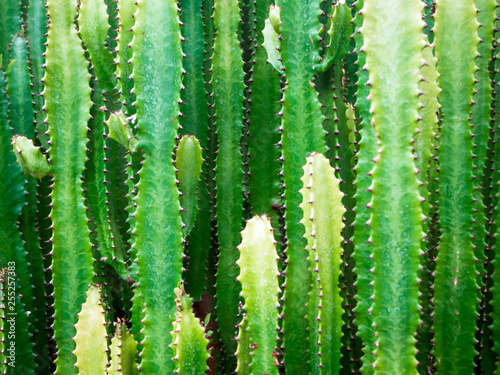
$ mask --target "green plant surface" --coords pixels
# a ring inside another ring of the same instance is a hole
[[[90,56],[92,66],[98,81],[106,94],[106,106],[111,109],[115,107],[115,102],[117,99],[117,95],[116,67],[112,53],[108,50],[107,46],[109,25],[108,20],[107,7],[104,0],[83,0],[80,4],[78,21],[80,36],[85,45]]]
[[[203,161],[202,154],[202,149],[199,140],[193,135],[186,135],[181,138],[177,147],[175,164],[177,169],[177,178],[179,182],[180,198],[180,204],[182,208],[182,220],[184,225],[183,230],[185,237],[189,234],[193,228],[198,210],[198,199],[196,193],[202,170]]]
[[[370,235],[370,228],[367,224],[371,214],[368,206],[372,198],[371,190],[372,178],[371,174],[374,164],[372,160],[376,157],[378,148],[376,144],[377,140],[375,130],[371,124],[372,116],[368,99],[370,92],[370,87],[367,83],[369,78],[367,71],[362,69],[366,62],[366,57],[362,47],[364,43],[363,35],[359,31],[363,24],[363,17],[361,10],[364,4],[364,0],[358,0],[355,5],[357,14],[354,20],[355,31],[354,35],[357,58],[356,64],[360,70],[357,82],[356,101],[356,107],[361,127],[360,132],[359,150],[357,154],[356,177],[355,181],[356,191],[355,197],[356,203],[354,210],[355,214],[353,242],[354,248],[353,257],[355,261],[355,267],[354,271],[357,276],[356,285],[357,293],[355,298],[357,302],[354,322],[358,329],[358,335],[362,342],[363,348],[362,366],[361,371],[365,374],[374,374],[374,369],[372,365],[375,360],[374,354],[376,337],[373,327],[373,318],[371,313],[373,292],[373,248],[369,241]]]
[[[434,35],[435,55],[438,60],[437,69],[440,75],[438,82],[442,91],[439,96],[442,119],[439,143],[439,221],[441,233],[436,265],[434,292],[434,352],[438,374],[469,373],[473,371],[475,351],[474,349],[476,324],[476,315],[478,304],[475,257],[471,235],[471,230],[473,223],[473,176],[472,137],[470,124],[468,120],[474,91],[474,75],[476,68],[478,37],[478,24],[475,19],[476,9],[473,1],[467,0],[454,1],[438,0],[436,6]]]
[[[370,223],[371,232],[370,237],[373,247],[374,273],[373,320],[376,333],[375,374],[392,374],[396,373],[417,374],[416,362],[415,334],[419,323],[418,282],[419,257],[421,253],[422,229],[422,212],[411,142],[417,125],[419,103],[418,98],[419,69],[422,64],[422,51],[424,44],[422,34],[424,25],[421,19],[423,4],[420,0],[408,1],[404,0],[384,1],[365,1],[362,11],[364,22],[360,30],[364,39],[363,49],[366,55],[366,65],[369,75],[372,122],[379,139],[379,149],[374,161]]]
[[[304,213],[302,223],[306,229],[306,237],[308,241],[310,268],[314,273],[313,288],[310,295],[316,296],[313,300],[316,304],[310,307],[308,317],[310,324],[310,336],[317,334],[317,341],[311,342],[310,354],[317,357],[311,359],[312,364],[317,361],[318,365],[312,368],[312,373],[319,374],[338,374],[340,371],[342,327],[342,299],[340,295],[339,278],[341,271],[342,237],[341,233],[344,226],[343,217],[346,211],[342,203],[343,194],[339,187],[340,182],[335,176],[334,170],[327,159],[322,155],[313,153],[307,159],[302,179],[303,187],[300,191],[303,197],[301,207]],[[317,323],[317,332],[311,332],[315,319]]]
[[[26,288],[26,296],[27,302],[33,304],[29,299],[32,288],[30,282],[27,254],[23,246],[23,241],[17,226],[25,201],[24,182],[21,169],[16,162],[16,157],[12,151],[11,140],[13,132],[7,117],[8,109],[8,103],[7,99],[5,73],[0,70],[0,143],[1,147],[0,168],[5,177],[0,184],[0,195],[7,198],[0,200],[0,271],[3,275],[1,287],[2,291],[1,306],[2,314],[8,318],[2,322],[5,330],[1,333],[4,340],[2,345],[3,352],[7,355],[15,354],[15,364],[19,365],[19,370],[29,374],[34,374],[34,360],[33,345],[31,341],[26,310],[20,296],[22,287]],[[5,374],[15,374],[15,367],[6,367]],[[5,360],[12,364],[12,358],[2,358],[2,367]],[[8,336],[12,329],[15,333],[15,340]],[[13,344],[15,348],[15,353],[8,350]],[[16,313],[14,321],[8,319]]]
[[[243,111],[244,79],[242,54],[237,34],[240,21],[238,2],[234,0],[214,0],[214,25],[217,31],[214,42],[212,61],[212,83],[215,111],[215,120],[218,142],[215,179],[217,191],[216,200],[217,232],[219,247],[219,255],[216,286],[217,292],[217,316],[224,356],[224,366],[227,371],[234,371],[236,367],[234,353],[236,352],[235,329],[238,322],[238,306],[240,285],[234,281],[240,272],[235,263],[238,258],[237,246],[241,241],[241,232],[243,225],[243,165],[240,144],[243,127]]]
[[[108,361],[107,348],[107,342],[105,308],[101,296],[101,287],[97,285],[90,285],[87,294],[87,298],[81,309],[80,313],[78,313],[78,322],[75,326],[76,330],[76,335],[74,338],[76,348],[73,353],[76,356],[77,360],[75,365],[79,374],[91,375],[92,374],[98,375],[105,374]]]
[[[279,370],[276,364],[276,347],[278,323],[278,295],[279,291],[278,276],[278,256],[276,252],[276,242],[273,235],[270,219],[263,215],[255,217],[248,221],[242,233],[242,241],[238,248],[240,256],[237,262],[240,269],[240,274],[237,279],[240,283],[242,288],[241,295],[244,300],[243,310],[245,311],[244,320],[240,327],[239,337],[247,336],[238,343],[238,373],[277,375]]]
[[[287,373],[304,373],[310,371],[308,361],[306,307],[311,280],[307,259],[308,253],[305,249],[304,227],[300,224],[303,214],[299,206],[302,200],[300,193],[300,184],[296,183],[302,175],[302,167],[308,154],[314,151],[322,153],[326,152],[325,133],[322,126],[323,120],[318,94],[313,85],[314,67],[319,61],[319,31],[321,27],[319,20],[321,12],[318,0],[305,1],[280,1],[275,4],[281,8],[280,19],[280,53],[285,71],[286,86],[283,93],[282,108],[279,114],[282,118],[282,147],[285,209],[285,221],[287,241],[286,255],[287,261],[284,297],[284,344],[287,349],[284,354],[285,369]]]
[[[198,318],[196,318],[192,309],[192,300],[182,289],[176,288],[177,300],[176,298],[177,308],[176,319],[174,325],[174,329],[172,333],[173,339],[172,345],[175,355],[174,360],[176,364],[176,369],[174,373],[182,375],[191,375],[204,374],[208,370],[207,361],[209,357],[207,350],[208,341],[205,336],[205,331]]]
[[[172,326],[176,309],[174,289],[180,282],[182,273],[182,226],[178,192],[172,156],[179,124],[178,119],[181,82],[182,62],[181,39],[176,1],[142,0],[137,2],[132,46],[134,53],[132,58],[134,87],[138,122],[137,127],[137,137],[144,157],[135,199],[136,209],[134,214],[135,226],[133,236],[133,245],[136,252],[137,272],[133,303],[135,307],[134,314],[141,310],[140,317],[136,316],[134,322],[142,321],[141,340],[142,349],[140,371],[145,374],[171,373],[174,369],[173,353],[170,347]]]
[[[129,332],[124,322],[115,323],[115,332],[113,337],[111,340],[111,344],[109,348],[110,354],[110,363],[107,371],[107,375],[138,375],[139,373],[135,360],[137,353],[137,343],[134,339],[133,335]]]
[[[5,69],[8,65],[8,46],[14,36],[21,31],[21,2],[17,0],[2,0],[0,3],[0,8],[2,11],[0,14],[0,55],[2,58],[0,62],[0,66],[5,72]]]
[[[46,57],[44,97],[51,145],[49,151],[50,164],[52,168],[53,182],[51,195],[52,203],[51,217],[53,229],[52,246],[52,266],[54,290],[54,334],[57,344],[56,374],[76,374],[75,359],[72,353],[76,344],[71,340],[75,334],[75,327],[79,307],[85,300],[85,294],[92,279],[92,270],[91,247],[82,187],[82,176],[86,159],[87,125],[91,106],[88,67],[81,44],[73,21],[76,16],[77,2],[68,0],[63,2],[47,1],[50,20]]]

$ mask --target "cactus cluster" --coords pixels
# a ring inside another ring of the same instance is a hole
[[[500,257],[496,255],[500,233],[500,0],[86,0],[0,0],[0,370],[0,374],[114,375],[159,374],[325,375],[338,374],[500,374]]]

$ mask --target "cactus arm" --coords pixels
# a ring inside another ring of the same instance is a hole
[[[8,64],[8,45],[16,34],[21,31],[21,3],[17,0],[0,0],[0,9],[3,9],[0,13],[0,57],[1,55],[0,67],[5,68]]]
[[[262,32],[264,37],[263,45],[266,50],[267,54],[267,61],[278,71],[282,71],[284,68],[279,51],[279,35],[271,24],[270,19],[265,19],[265,26]]]
[[[52,201],[51,217],[53,226],[52,249],[53,257],[52,266],[54,290],[54,335],[58,348],[58,357],[56,361],[56,374],[75,374],[73,350],[76,318],[80,304],[84,302],[87,289],[92,280],[91,246],[81,182],[86,157],[87,125],[91,106],[88,67],[81,44],[73,21],[76,15],[77,2],[69,0],[62,2],[48,1],[48,12],[50,19],[46,60],[45,88],[44,93],[51,144],[49,153],[54,181],[51,195]]]
[[[342,300],[340,296],[339,279],[341,269],[342,237],[341,232],[344,226],[342,219],[345,211],[341,201],[343,196],[339,188],[339,181],[335,176],[334,170],[330,165],[328,160],[322,154],[312,154],[304,167],[303,187],[300,191],[303,197],[301,207],[305,213],[302,222],[306,229],[305,237],[308,241],[310,267],[314,272],[313,289],[310,294],[314,296],[315,305],[309,308],[315,312],[309,316],[317,321],[317,333],[310,332],[310,336],[316,336],[317,340],[310,344],[316,345],[317,359],[311,357],[311,363],[318,362],[316,367],[311,366],[314,373],[323,374],[337,374],[340,370],[342,326]]]
[[[285,191],[285,225],[287,229],[287,262],[284,300],[284,344],[287,349],[284,355],[286,371],[292,373],[304,373],[308,371],[307,338],[306,306],[311,278],[308,267],[304,228],[300,223],[303,215],[299,206],[302,200],[297,182],[302,175],[302,167],[307,154],[314,151],[322,153],[326,152],[325,133],[322,126],[323,118],[317,92],[313,86],[314,72],[313,66],[319,62],[319,38],[318,33],[321,27],[319,22],[320,8],[320,1],[315,0],[305,1],[288,0],[279,2],[275,5],[282,7],[280,17],[281,21],[280,30],[281,35],[280,52],[286,72],[286,86],[284,92],[282,111],[282,131],[283,168]]]
[[[6,336],[3,344],[6,351],[11,345],[15,346],[16,355],[15,362],[20,366],[25,363],[26,369],[27,374],[34,374],[33,368],[29,369],[34,363],[33,349],[28,328],[27,316],[19,296],[22,286],[29,288],[30,278],[28,268],[27,255],[23,247],[23,241],[17,226],[22,208],[25,203],[24,184],[21,168],[17,165],[10,141],[13,131],[7,119],[8,107],[7,97],[5,89],[5,73],[0,70],[0,171],[5,177],[0,184],[0,238],[0,272],[5,269],[5,282],[1,287],[5,296],[0,304],[5,307],[4,313],[7,317],[12,313],[17,313],[15,322],[4,320],[6,332],[10,332],[11,326],[16,332],[16,341],[12,341]],[[7,355],[11,354],[7,350]],[[4,363],[4,358],[0,361]]]
[[[123,113],[119,112],[116,112],[111,114],[107,122],[106,123],[109,130],[108,137],[114,140],[120,144],[124,147],[130,152],[136,152],[138,145],[137,139],[133,136],[133,132],[128,122]]]
[[[78,368],[79,374],[98,375],[105,374],[107,362],[107,344],[106,323],[104,307],[101,298],[101,286],[91,285],[87,293],[87,298],[78,316],[78,322],[75,326],[77,335],[73,338],[76,344],[76,348],[73,352],[77,359],[75,366]]]
[[[13,141],[14,151],[16,155],[17,161],[26,175],[30,175],[35,178],[42,178],[49,174],[51,169],[49,164],[45,155],[42,154],[39,147],[34,146],[33,141],[21,136],[14,136]]]
[[[135,98],[133,91],[134,84],[131,75],[133,71],[133,67],[129,62],[132,57],[133,53],[130,43],[132,42],[133,36],[132,29],[135,22],[133,15],[136,10],[135,0],[118,0],[117,5],[118,18],[119,20],[116,53],[117,70],[122,103],[128,115],[133,115],[135,112],[135,108],[133,105]]]
[[[236,354],[237,358],[237,365],[236,372],[240,375],[251,375],[250,365],[252,361],[251,353],[252,351],[250,340],[250,337],[248,329],[248,323],[246,319],[246,314],[242,313],[243,317],[238,327],[238,334],[237,338],[238,346]]]
[[[44,134],[47,130],[47,124],[44,124],[46,113],[42,109],[44,102],[43,96],[41,94],[44,86],[42,82],[44,71],[43,66],[45,62],[44,52],[45,52],[47,17],[45,5],[45,1],[41,0],[34,0],[29,2],[26,23],[26,38],[29,44],[29,60],[32,86],[31,90],[34,95],[32,98],[34,106],[37,136],[43,148],[48,149],[48,134]]]
[[[116,90],[117,84],[115,73],[116,66],[114,62],[113,56],[107,48],[108,35],[109,25],[108,20],[107,7],[104,0],[83,0],[80,5],[78,22],[81,38],[84,43],[91,58],[93,68],[97,78],[104,91],[107,95],[108,102],[106,104],[109,109],[114,107],[117,94]]]
[[[359,149],[357,156],[358,162],[355,168],[356,174],[355,184],[356,188],[355,201],[356,199],[353,242],[354,248],[353,257],[355,261],[355,272],[357,276],[356,286],[357,290],[356,299],[355,318],[354,322],[358,329],[358,335],[362,342],[363,350],[362,365],[361,372],[368,374],[373,374],[375,370],[372,366],[375,360],[374,355],[376,337],[374,336],[373,321],[371,313],[373,293],[373,248],[369,242],[370,228],[367,224],[370,218],[369,204],[372,198],[371,189],[372,180],[370,172],[373,168],[373,159],[377,155],[376,134],[371,122],[372,117],[368,99],[371,87],[366,84],[369,78],[368,73],[364,68],[366,61],[366,57],[361,47],[364,43],[363,36],[359,30],[363,24],[363,17],[361,11],[364,4],[364,0],[357,0],[356,5],[356,16],[354,20],[355,31],[354,35],[357,58],[356,64],[359,72],[356,95],[356,106],[361,122]]]
[[[172,345],[175,353],[174,361],[176,362],[176,373],[183,375],[187,375],[204,374],[208,369],[207,361],[209,357],[207,350],[208,341],[205,336],[205,329],[200,323],[199,319],[195,317],[192,308],[192,299],[177,287],[176,292],[177,297],[176,301],[178,310],[176,316],[176,320],[174,324],[174,329],[172,333],[173,339]]]
[[[114,336],[111,340],[110,353],[110,364],[107,370],[107,375],[137,375],[139,374],[135,360],[137,353],[137,344],[132,334],[128,330],[126,324],[123,322],[117,322]]]
[[[203,161],[202,153],[202,149],[198,140],[195,136],[183,136],[179,142],[176,154],[176,158],[177,178],[180,184],[179,189],[181,193],[180,200],[180,204],[183,210],[182,215],[184,236],[188,235],[193,227],[198,211],[198,199],[196,195],[197,188],[200,178]]]
[[[438,97],[441,105],[442,121],[439,142],[439,190],[440,194],[439,211],[441,235],[436,264],[434,292],[434,353],[436,360],[438,374],[444,374],[473,371],[473,366],[477,307],[478,303],[475,260],[470,230],[473,222],[473,211],[472,140],[469,119],[474,88],[475,60],[477,56],[478,34],[478,24],[475,19],[476,9],[472,0],[453,1],[439,0],[436,5],[434,36],[435,54],[438,61],[439,85],[442,91]]]
[[[183,51],[186,57],[183,61],[183,68],[186,72],[183,76],[183,85],[186,89],[181,91],[181,98],[182,102],[180,108],[183,115],[180,119],[181,127],[180,134],[192,134],[199,140],[203,151],[203,159],[207,160],[207,156],[210,152],[207,147],[209,118],[207,95],[205,84],[205,74],[203,70],[206,54],[203,12],[204,2],[199,0],[182,0],[180,4],[181,11],[180,18],[182,23]],[[185,276],[185,285],[187,293],[195,300],[200,300],[205,287],[206,273],[206,262],[211,240],[211,227],[210,202],[207,177],[208,171],[206,162],[203,166],[201,178],[198,185],[198,201],[199,209],[194,226],[190,234],[186,239],[186,253],[188,260]]]
[[[341,59],[349,52],[349,44],[353,29],[352,22],[352,14],[349,5],[343,1],[339,1],[337,5],[332,8],[332,14],[330,15],[331,21],[331,25],[327,33],[328,43],[325,49],[325,53],[322,57],[321,63],[318,67],[319,71],[323,72],[330,68],[332,64]]]
[[[144,156],[142,168],[139,173],[140,181],[135,202],[137,206],[134,216],[135,221],[134,246],[136,254],[138,285],[135,292],[133,303],[143,309],[141,316],[143,323],[142,356],[140,371],[145,374],[170,373],[174,368],[170,344],[173,319],[175,314],[174,289],[180,282],[182,271],[182,234],[179,195],[176,185],[175,169],[172,158],[178,126],[179,109],[178,105],[181,85],[182,58],[180,29],[178,19],[178,10],[175,1],[139,0],[137,5],[132,46],[134,53],[132,60],[134,70],[133,77],[137,99],[136,104],[138,122],[137,137]]]
[[[217,31],[214,43],[214,50],[212,58],[212,83],[215,109],[218,144],[216,163],[216,171],[217,201],[216,206],[218,243],[220,250],[217,273],[217,310],[219,326],[226,362],[226,371],[234,371],[236,366],[233,355],[236,351],[235,330],[237,319],[240,285],[234,282],[239,273],[235,263],[238,258],[237,246],[241,241],[240,233],[242,229],[243,205],[243,185],[242,156],[240,148],[243,126],[243,112],[244,78],[242,54],[237,34],[240,21],[240,10],[236,0],[215,0],[214,5],[214,25]]]
[[[278,375],[278,369],[275,362],[275,353],[277,337],[278,319],[278,295],[279,291],[278,278],[277,254],[270,220],[265,216],[256,216],[247,222],[246,228],[242,231],[242,241],[238,248],[240,255],[237,263],[241,270],[237,280],[241,283],[242,289],[241,294],[245,301],[243,308],[246,313],[244,329],[246,324],[251,351],[250,374],[261,374]]]
[[[418,282],[419,257],[421,252],[422,228],[422,214],[411,145],[411,141],[417,125],[419,69],[422,64],[422,50],[424,46],[422,34],[424,25],[420,18],[424,6],[420,0],[408,1],[396,0],[390,1],[365,1],[363,9],[364,24],[361,29],[366,57],[366,64],[372,86],[370,95],[373,125],[379,136],[380,148],[373,172],[373,188],[370,219],[374,264],[374,291],[373,316],[377,337],[375,372],[382,374],[392,374],[396,373],[417,374],[414,337],[419,323]]]

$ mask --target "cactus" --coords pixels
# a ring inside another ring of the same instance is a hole
[[[473,204],[472,141],[470,125],[468,119],[473,98],[475,63],[479,38],[477,34],[478,24],[474,17],[476,10],[473,1],[463,0],[458,3],[445,0],[440,0],[436,3],[435,26],[435,55],[438,60],[437,69],[440,76],[438,80],[441,91],[439,98],[441,106],[442,120],[439,144],[439,190],[440,194],[439,207],[441,234],[436,266],[434,292],[434,351],[438,373],[472,372],[475,353],[474,346],[475,320],[478,303],[475,258],[470,230],[473,222]],[[461,33],[449,32],[458,29]]]
[[[111,359],[107,371],[107,375],[138,375],[137,365],[135,362],[137,351],[137,344],[132,335],[128,330],[124,322],[118,322],[116,325],[114,336],[111,340],[111,345],[109,349]]]

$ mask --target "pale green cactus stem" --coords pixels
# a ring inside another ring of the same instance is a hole
[[[202,150],[200,143],[195,136],[189,135],[182,137],[178,145],[176,155],[177,178],[179,182],[179,189],[181,194],[180,199],[180,204],[182,208],[183,231],[185,238],[191,232],[198,212],[198,204],[197,189],[203,165]]]
[[[33,176],[35,178],[40,179],[47,175],[51,172],[51,167],[47,160],[47,158],[41,151],[40,147],[34,146],[33,141],[23,136],[13,136],[13,146],[17,161],[25,174]]]
[[[300,206],[304,213],[302,223],[306,230],[305,236],[308,242],[310,268],[313,273],[313,286],[309,296],[315,297],[310,299],[308,316],[310,335],[316,339],[310,342],[310,351],[312,367],[311,374],[338,374],[341,368],[342,326],[342,299],[340,295],[339,278],[341,271],[342,237],[341,233],[344,227],[343,218],[346,211],[342,203],[343,194],[339,187],[340,182],[335,176],[335,171],[330,165],[329,161],[323,155],[314,153],[307,160],[302,178],[303,186],[301,192],[303,200]]]
[[[101,286],[97,285],[90,285],[87,294],[87,298],[78,316],[78,322],[75,326],[77,335],[73,338],[77,348],[72,352],[76,356],[77,360],[75,365],[80,375],[101,375],[105,374],[108,361],[107,346],[107,336],[106,327],[105,306],[103,305],[101,293]]]
[[[133,132],[129,123],[125,116],[122,112],[115,112],[117,113],[112,113],[106,123],[109,129],[108,133],[108,137],[116,141],[126,148],[129,152],[134,152],[138,149],[138,144],[137,137],[133,135]]]
[[[175,374],[186,375],[191,375],[204,374],[208,369],[207,361],[209,357],[207,349],[208,341],[205,335],[205,329],[201,324],[199,319],[195,317],[192,307],[192,299],[186,294],[182,287],[175,289],[176,297],[177,309],[176,317],[172,334],[173,338],[172,347],[174,351],[174,360],[176,364]]]
[[[238,247],[240,257],[237,263],[240,268],[240,274],[237,279],[241,283],[242,289],[241,295],[244,299],[243,309],[244,313],[244,319],[240,326],[237,355],[238,361],[237,374],[249,374],[256,375],[261,374],[278,375],[276,342],[278,338],[278,295],[280,291],[278,281],[278,256],[276,250],[276,245],[270,220],[264,215],[255,217],[248,221],[242,233],[242,242]]]
[[[120,321],[115,324],[115,330],[109,350],[110,354],[110,362],[107,371],[107,375],[138,375],[139,373],[135,360],[137,353],[137,343],[134,339],[133,335],[129,332],[125,322]]]
[[[369,76],[372,123],[378,136],[380,146],[373,171],[372,198],[370,203],[371,215],[369,224],[371,228],[370,240],[373,246],[374,280],[373,320],[376,333],[375,374],[417,374],[415,336],[419,322],[419,301],[418,274],[422,237],[422,212],[411,142],[417,126],[419,102],[418,96],[419,70],[423,63],[422,50],[424,46],[423,35],[424,24],[421,18],[423,3],[419,0],[366,0],[362,10],[364,23],[360,30],[364,39],[363,49],[366,55],[366,66]]]
[[[474,192],[473,169],[473,143],[469,119],[474,91],[474,74],[477,69],[476,65],[479,25],[476,19],[477,11],[474,0],[437,0],[436,5],[434,35],[435,55],[438,60],[437,68],[439,75],[438,82],[442,91],[439,95],[442,120],[439,138],[439,221],[441,234],[436,263],[434,290],[434,353],[438,374],[472,373],[474,368],[476,319],[478,304],[478,291],[476,261],[471,232],[473,225],[473,196]]]

